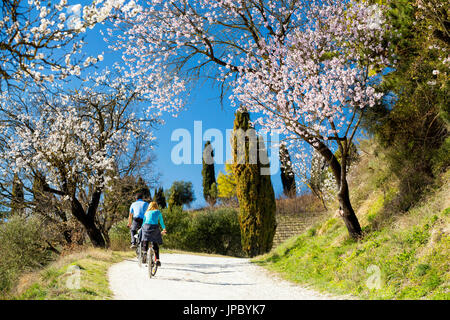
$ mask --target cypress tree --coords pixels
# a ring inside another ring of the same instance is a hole
[[[263,157],[267,157],[267,153],[261,138],[256,136],[256,131],[251,128],[249,114],[245,111],[243,112],[237,112],[234,123],[233,148],[233,169],[237,183],[236,188],[237,196],[239,203],[239,220],[241,231],[241,242],[243,250],[250,256],[253,256],[267,252],[271,249],[276,228],[275,211],[276,207],[275,198],[270,175],[261,175],[261,169],[268,169],[268,161],[261,161]],[[256,152],[259,144],[260,152]]]
[[[218,187],[216,182],[215,182],[211,184],[209,195],[210,199],[209,204],[212,206],[214,206],[217,201],[218,197]]]
[[[284,143],[280,145],[279,155],[281,166],[280,165],[281,173],[281,179],[283,187],[283,193],[288,197],[295,197],[296,193],[296,187],[295,176],[291,166],[291,161],[289,153]]]
[[[43,186],[45,179],[42,174],[38,172],[35,177],[33,183],[32,190],[33,196],[33,200],[34,208],[33,213],[41,213],[46,207],[48,210],[48,206],[49,204],[46,200],[44,194],[44,188]]]
[[[142,195],[143,200],[151,200],[152,198],[150,190],[147,185],[143,178],[139,176],[137,180],[136,187],[136,194],[139,193],[143,194]]]
[[[155,194],[153,198],[153,201],[157,203],[160,208],[163,209],[167,206],[165,197],[163,188],[161,187],[159,187],[156,191],[155,189]]]
[[[263,222],[263,233],[261,236],[261,249],[260,254],[267,252],[272,248],[273,240],[276,230],[276,219],[275,215],[276,211],[276,205],[274,189],[271,181],[270,166],[268,155],[264,142],[261,136],[258,139],[259,155],[265,160],[259,162],[259,170],[264,169],[267,171],[265,175],[260,173],[260,181],[259,202],[261,215]]]
[[[154,195],[151,199],[152,202],[157,202],[158,204],[158,194],[159,188],[155,188],[154,193]]]
[[[214,158],[214,154],[210,140],[205,143],[202,160],[202,174],[203,180],[202,182],[204,199],[212,206],[214,205],[217,199],[216,181],[215,177]]]
[[[167,206],[165,195],[164,189],[161,187],[160,186],[158,197],[159,197],[159,201],[158,205],[159,204],[161,208],[166,208]]]

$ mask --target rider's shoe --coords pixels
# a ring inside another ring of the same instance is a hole
[[[156,262],[156,266],[159,266],[157,267],[161,266],[161,263],[158,259]]]
[[[131,244],[130,249],[136,248],[136,245],[135,244]]]
[[[145,264],[146,262],[146,255],[143,255],[142,258],[142,263]]]

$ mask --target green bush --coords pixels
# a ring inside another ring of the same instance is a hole
[[[242,256],[241,240],[240,235],[240,228],[238,220],[238,212],[233,208],[208,209],[196,212],[187,212],[182,210],[181,207],[176,207],[171,210],[163,210],[163,216],[168,233],[163,239],[165,247],[175,249],[185,250],[197,252],[211,253],[236,256]]]
[[[124,219],[120,221],[113,225],[109,232],[110,242],[110,249],[119,251],[128,249],[130,244],[130,229],[127,227],[128,219]]]
[[[187,246],[187,238],[190,221],[190,214],[187,212],[182,210],[182,206],[175,206],[170,208],[169,208],[162,211],[164,222],[168,233],[163,238],[164,247],[184,250]]]
[[[194,215],[190,225],[190,232],[188,236],[188,240],[192,250],[209,253],[214,253],[226,255],[241,255],[241,239],[240,228],[238,220],[238,213],[236,210],[224,208],[224,209],[202,211]]]
[[[1,254],[0,265],[0,296],[6,295],[20,275],[21,273],[30,271],[45,265],[53,259],[53,254],[48,248],[45,231],[41,222],[35,218],[27,218],[15,216],[4,223],[0,224],[0,250]]]
[[[435,47],[448,46],[448,42],[440,38],[442,17],[447,15],[447,8],[441,11],[437,10],[430,4],[422,5],[410,0],[391,0],[387,6],[386,18],[388,24],[392,26],[390,33],[391,48],[397,57],[393,70],[384,75],[380,90],[387,94],[382,104],[369,109],[364,118],[364,123],[380,144],[387,161],[386,167],[399,181],[399,192],[391,205],[399,213],[406,212],[421,200],[428,186],[432,185],[440,174],[445,172],[450,164],[448,154],[450,150],[449,129],[448,79],[446,71],[448,67],[441,61],[448,56],[445,50],[436,50]]]
[[[433,171],[436,177],[437,176],[438,176],[440,172],[444,171],[445,169],[446,168],[450,166],[450,157],[447,155],[450,154],[450,137],[447,137],[444,141],[440,148],[435,152],[431,161],[433,166]]]

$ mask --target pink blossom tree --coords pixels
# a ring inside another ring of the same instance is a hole
[[[287,135],[286,139],[303,147],[308,152],[296,154],[299,162],[304,162],[303,154],[312,154],[307,149],[314,149],[327,161],[334,175],[341,215],[351,236],[357,239],[361,234],[361,228],[350,201],[347,174],[349,148],[358,131],[365,110],[375,105],[381,98],[375,87],[375,75],[387,64],[384,35],[383,7],[358,1],[260,1],[202,0],[198,1],[178,0],[168,1],[152,0],[141,4],[138,15],[132,16],[122,11],[115,23],[116,29],[110,29],[110,35],[118,39],[112,46],[117,50],[121,50],[132,77],[142,77],[149,74],[173,75],[173,83],[180,82],[188,91],[187,81],[203,77],[219,81],[222,90],[231,89],[231,99],[236,107],[241,106],[257,115],[256,123],[269,130],[276,130]],[[337,148],[340,152],[339,160],[333,153]]]
[[[351,205],[347,177],[351,147],[366,109],[373,106],[384,96],[375,89],[374,69],[387,64],[386,51],[383,46],[384,36],[383,20],[380,8],[359,3],[345,4],[339,3],[334,5],[313,7],[308,23],[288,35],[283,44],[274,39],[262,43],[262,50],[268,55],[248,57],[247,64],[254,72],[243,73],[234,83],[233,98],[249,110],[261,115],[257,121],[263,126],[286,133],[288,139],[300,141],[318,152],[327,162],[334,176],[340,208],[339,212],[343,219],[351,236],[355,238],[361,235],[361,228]],[[339,158],[331,151],[339,149]]]

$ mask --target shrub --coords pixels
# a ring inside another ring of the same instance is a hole
[[[323,212],[324,210],[320,202],[313,194],[309,193],[307,194],[302,194],[292,198],[280,198],[276,200],[276,215],[305,215],[305,213],[310,213]]]
[[[185,249],[186,245],[187,239],[186,239],[189,227],[189,212],[183,211],[181,206],[174,206],[162,211],[164,222],[168,233],[163,238],[163,242],[165,247],[176,249]]]
[[[226,255],[241,256],[242,252],[240,236],[240,230],[237,210],[231,208],[209,209],[203,211],[193,212],[183,211],[181,207],[176,207],[163,211],[163,217],[168,233],[163,239],[164,246],[168,248],[200,252],[222,254]]]
[[[195,251],[210,253],[214,253],[226,255],[241,255],[241,237],[237,211],[233,209],[222,208],[218,210],[208,210],[196,213],[191,221],[189,230],[190,230],[187,238],[190,248]]]
[[[128,227],[127,226],[128,221],[127,219],[123,219],[112,226],[109,232],[110,244],[110,249],[119,251],[128,249],[129,245],[130,245],[130,231]]]
[[[14,216],[5,223],[0,224],[0,250],[1,254],[0,267],[0,296],[5,295],[11,289],[21,273],[30,271],[33,269],[41,267],[45,265],[53,259],[53,254],[49,249],[46,239],[45,230],[39,220],[35,218],[27,218]]]

